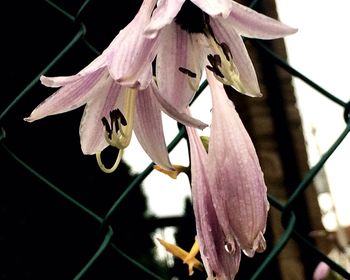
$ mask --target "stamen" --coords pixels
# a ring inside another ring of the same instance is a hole
[[[224,84],[232,86],[239,91],[244,91],[243,85],[240,80],[238,69],[234,63],[232,54],[229,47],[225,42],[219,43],[214,36],[210,27],[208,24],[205,34],[208,41],[210,47],[214,53],[214,55],[210,54],[208,56],[208,60],[211,65],[207,65],[207,68],[214,73],[217,79]]]
[[[109,124],[106,118],[104,116],[101,121],[102,121],[103,124],[108,135],[108,138],[111,139],[112,129],[111,129]]]
[[[190,276],[194,273],[193,268],[203,271],[203,266],[201,262],[196,258],[195,257],[199,250],[199,246],[197,241],[196,240],[190,252],[188,252],[184,250],[178,246],[174,244],[169,243],[161,239],[157,238],[161,245],[163,245],[165,249],[176,257],[180,258],[183,262],[183,263],[188,265],[189,273]]]
[[[114,164],[111,168],[106,168],[104,164],[102,163],[101,156],[101,151],[96,152],[96,157],[98,165],[103,172],[107,173],[111,173],[115,171],[119,165],[121,161],[123,155],[123,151],[125,150],[119,150],[118,153],[118,155]]]
[[[125,116],[119,109],[112,110],[109,115],[110,117],[110,124],[104,116],[102,119],[102,123],[105,129],[105,139],[109,145],[115,147],[119,150],[117,158],[114,164],[111,168],[106,168],[102,162],[101,157],[101,152],[96,152],[96,158],[100,169],[106,173],[111,173],[116,170],[122,158],[123,153],[124,149],[128,146],[131,140],[133,125],[134,116],[136,104],[136,99],[137,89],[127,88],[125,94],[126,94],[125,99],[126,98],[124,105]]]
[[[231,51],[226,43],[222,42],[220,45],[227,60],[232,60],[232,55]]]
[[[179,67],[179,71],[187,75],[192,78],[196,78],[197,77],[196,73],[195,73],[188,69],[181,67]]]
[[[124,106],[124,111],[126,112],[125,116],[119,109],[114,110],[110,112],[111,125],[108,124],[107,120],[103,117],[102,121],[105,127],[106,132],[105,133],[105,138],[108,144],[119,149],[125,149],[129,144],[131,139],[133,127],[133,123],[136,103],[136,98],[137,90],[135,89],[128,88],[126,93],[126,100]]]
[[[188,78],[187,80],[190,87],[194,92],[197,91],[198,81],[197,74],[188,69],[183,67],[179,67],[178,70],[188,76]]]

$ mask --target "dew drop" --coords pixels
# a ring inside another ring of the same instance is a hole
[[[227,242],[226,241],[224,247],[226,251],[230,254],[233,253],[234,249],[235,249],[234,247],[231,243]]]

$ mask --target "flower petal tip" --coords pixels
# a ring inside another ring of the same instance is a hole
[[[40,77],[40,79],[41,83],[46,86],[48,87],[52,87],[53,86],[53,82],[51,78],[50,80],[50,78],[43,75]]]

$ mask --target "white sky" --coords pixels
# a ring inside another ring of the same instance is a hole
[[[322,0],[277,0],[278,13],[282,21],[299,29],[297,33],[285,38],[289,61],[292,66],[325,89],[345,102],[350,101],[350,93],[348,89],[350,54],[350,40],[349,36],[350,18],[348,14],[350,7],[350,2],[346,0],[334,0],[330,1]],[[295,79],[294,83],[298,104],[303,120],[304,131],[310,154],[309,159],[312,165],[320,158],[316,152],[318,148],[323,154],[333,143],[346,126],[343,117],[343,109],[339,106],[316,92],[300,80]],[[338,149],[331,157],[325,165],[325,169],[339,221],[340,225],[350,225],[350,211],[349,207],[350,187],[349,179],[347,177],[349,170],[348,162],[350,153],[350,137],[348,136]],[[311,132],[314,127],[316,134],[313,138]]]
[[[289,61],[291,65],[315,82],[344,101],[349,101],[350,94],[346,83],[350,78],[348,68],[350,61],[350,42],[349,38],[350,18],[348,14],[350,10],[350,0],[276,0],[279,14],[281,21],[291,26],[299,28],[298,33],[285,38],[286,42]],[[317,144],[322,152],[328,149],[346,125],[342,116],[343,112],[339,106],[332,103],[299,80],[294,80],[294,85],[296,92],[299,108],[304,119],[304,127],[306,137],[310,136],[311,127],[316,128],[317,143],[314,139],[307,139],[308,147],[314,151]],[[184,208],[183,197],[189,197],[190,193],[189,183],[185,175],[181,175],[175,180],[154,170],[143,183],[143,188],[148,197],[148,214],[162,216],[182,215]],[[350,218],[348,204],[350,186],[349,179],[344,177],[349,171],[348,163],[350,152],[350,137],[348,136],[341,148],[331,158],[326,166],[327,176],[340,214],[339,218],[342,224],[350,224]],[[131,144],[125,151],[124,160],[129,163],[135,172],[142,172],[151,161],[139,146],[137,139],[133,137]],[[210,94],[206,91],[194,105],[194,116],[198,116],[209,123]],[[170,155],[173,164],[188,165],[187,147],[185,143],[181,143]],[[177,130],[176,123],[165,116],[164,125],[166,132],[166,140],[168,144],[176,134]],[[310,159],[312,164],[318,159],[319,155],[311,154]]]

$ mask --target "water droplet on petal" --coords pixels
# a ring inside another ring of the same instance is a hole
[[[234,252],[235,250],[235,245],[229,242],[225,242],[225,243],[224,247],[226,251],[230,254]]]
[[[258,236],[259,240],[258,238],[258,245],[256,251],[260,253],[265,251],[266,247],[266,241],[264,237],[262,232],[260,232]]]
[[[255,253],[256,252],[252,249],[242,249],[243,253],[248,257],[253,257]]]

